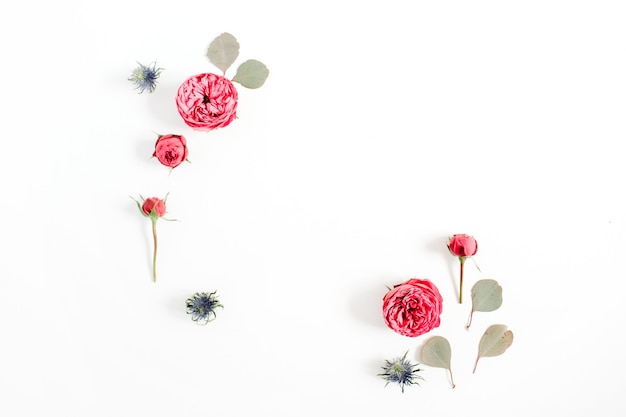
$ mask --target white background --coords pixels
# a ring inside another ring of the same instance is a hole
[[[0,414],[8,416],[285,416],[394,415],[463,416],[496,415],[623,415],[624,339],[625,132],[626,88],[626,5],[620,1],[444,1],[432,2],[113,1],[97,2],[8,2],[0,13],[2,134],[3,153],[0,246]],[[238,119],[224,129],[208,133],[192,131],[181,121],[173,101],[178,85],[191,74],[219,71],[204,56],[209,42],[224,31],[234,34],[241,46],[239,59],[226,75],[232,78],[237,65],[250,57],[263,61],[271,71],[266,84],[255,91],[240,87]],[[431,278],[445,298],[441,327],[419,338],[402,337],[385,327],[380,310],[386,288],[412,277]],[[418,362],[420,346],[433,334],[451,341],[455,390],[444,369],[423,367],[424,383],[402,392],[377,376],[384,361],[403,354]],[[141,216],[129,196],[163,196],[169,192],[168,215],[180,222],[159,222],[158,283],[151,283],[151,222]],[[504,304],[496,312],[476,314],[470,331],[465,330],[471,285],[480,278],[495,278],[504,288]],[[151,157],[157,132],[183,134],[188,140],[191,161],[170,172]],[[480,244],[475,263],[467,263],[464,304],[457,303],[458,262],[444,246],[453,233],[473,234]],[[516,334],[513,346],[501,356],[482,359],[472,375],[480,335],[493,323],[505,324]],[[212,324],[198,327],[184,311],[185,300],[195,292],[217,290],[225,307]],[[127,79],[138,62],[164,67],[156,92],[139,95]]]

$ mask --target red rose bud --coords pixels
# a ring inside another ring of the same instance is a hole
[[[166,134],[168,135],[160,135],[155,144],[155,151],[152,157],[156,157],[160,163],[172,169],[178,166],[187,159],[188,154],[188,150],[186,146],[186,139],[181,135]]]
[[[459,259],[460,265],[460,273],[459,296],[459,303],[462,303],[464,264],[466,259],[475,255],[477,251],[477,242],[474,237],[464,234],[454,234],[449,240],[447,246],[450,252]]]
[[[142,212],[147,216],[155,215],[157,217],[163,217],[166,211],[165,201],[160,199],[156,197],[152,197],[145,200],[141,206]]]
[[[166,202],[167,196],[163,199],[153,197],[146,199],[140,196],[143,202],[141,203],[133,198],[137,205],[141,213],[145,217],[149,217],[152,223],[153,239],[154,244],[153,261],[153,279],[156,283],[156,270],[157,248],[157,239],[156,226],[157,220],[165,215],[166,211]],[[168,218],[163,220],[169,220]]]
[[[477,241],[471,236],[464,234],[457,234],[453,235],[448,244],[448,247],[452,254],[458,257],[470,257],[476,254],[477,250]]]
[[[426,333],[439,326],[443,300],[437,288],[430,280],[414,278],[393,287],[383,298],[383,314],[385,322],[390,329],[402,335],[410,337],[416,337]]]
[[[176,103],[178,111],[186,124],[196,130],[207,131],[227,126],[235,119],[237,106],[238,93],[231,81],[222,76],[210,73],[204,73],[190,77],[181,84],[177,92]]]

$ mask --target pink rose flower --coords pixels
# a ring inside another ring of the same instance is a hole
[[[153,240],[154,244],[153,253],[153,279],[156,283],[156,278],[157,242],[157,233],[156,226],[158,219],[162,218],[166,213],[166,205],[167,195],[164,200],[157,197],[153,197],[145,199],[141,196],[142,202],[140,202],[132,197],[131,197],[136,203],[142,215],[150,219],[152,224]],[[169,220],[168,218],[163,220]]]
[[[458,257],[460,263],[459,296],[459,303],[462,303],[463,295],[464,264],[467,258],[469,258],[475,255],[477,251],[477,242],[474,237],[464,234],[454,234],[449,240],[447,246],[451,254]]]
[[[383,298],[383,314],[385,322],[389,328],[403,336],[416,337],[426,333],[439,326],[443,300],[436,286],[428,279],[414,278],[393,287]]]
[[[205,73],[190,77],[179,87],[176,98],[177,108],[185,123],[194,129],[202,131],[208,131],[229,125],[236,116],[238,93],[231,81],[222,76],[210,73]]]
[[[450,239],[448,243],[448,248],[452,254],[458,257],[470,257],[475,255],[477,251],[477,242],[475,238],[471,236],[464,234],[454,234]]]
[[[166,208],[164,200],[160,199],[156,197],[150,197],[152,198],[145,199],[141,207],[142,210],[145,215],[152,218],[154,217],[154,221],[156,221],[156,217],[162,217],[166,212]],[[154,209],[154,214],[151,213]]]
[[[166,134],[168,135],[159,135],[159,136],[155,144],[155,152],[152,154],[164,165],[171,168],[175,168],[187,159],[188,151],[186,144],[186,139],[180,135]]]

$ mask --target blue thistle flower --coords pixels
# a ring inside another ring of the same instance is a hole
[[[382,368],[384,371],[380,376],[387,381],[386,386],[391,382],[399,384],[404,394],[404,387],[415,384],[419,386],[418,380],[423,380],[423,378],[416,373],[423,370],[418,368],[418,364],[413,364],[409,361],[406,358],[408,351],[402,356],[394,359],[390,361],[386,359],[385,364]]]
[[[155,90],[156,86],[156,82],[161,73],[162,68],[156,68],[156,63],[154,63],[150,66],[145,66],[138,62],[139,66],[132,71],[131,77],[127,79],[134,83],[140,94],[146,89],[151,93]]]
[[[192,320],[197,322],[200,325],[205,325],[209,322],[213,321],[216,317],[215,309],[218,307],[223,308],[223,305],[217,300],[216,291],[210,293],[204,292],[196,293],[190,298],[186,300],[186,308],[187,314],[192,314]]]

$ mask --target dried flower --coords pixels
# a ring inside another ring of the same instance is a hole
[[[195,321],[200,325],[205,325],[209,322],[213,321],[216,317],[216,308],[224,308],[217,298],[216,291],[214,291],[210,293],[204,292],[196,293],[190,298],[186,299],[186,308],[187,314],[192,314],[192,320]]]
[[[156,82],[163,68],[156,68],[156,63],[151,64],[151,66],[145,66],[138,62],[139,65],[132,73],[128,80],[134,83],[140,94],[146,89],[151,93],[155,90],[156,86]]]
[[[425,379],[416,373],[422,371],[422,369],[418,368],[419,364],[413,364],[409,361],[406,358],[408,351],[402,356],[394,359],[390,361],[386,359],[385,364],[382,368],[384,371],[380,376],[387,381],[386,386],[391,382],[399,384],[404,394],[404,386],[419,385],[418,380],[423,380]]]

